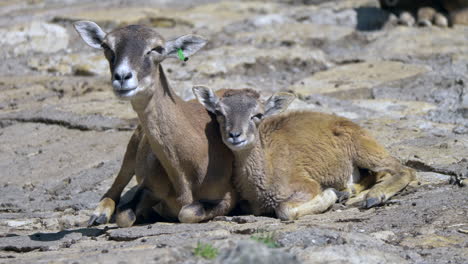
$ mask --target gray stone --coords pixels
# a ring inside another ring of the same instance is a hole
[[[221,252],[217,259],[216,259],[215,263],[238,264],[264,264],[300,263],[294,256],[280,249],[271,249],[260,243],[252,241],[240,241],[234,248]]]
[[[346,241],[339,232],[334,232],[331,230],[324,230],[317,228],[308,228],[303,230],[290,232],[279,235],[277,240],[280,245],[284,246],[311,247],[312,246],[337,245],[344,244],[352,241]]]
[[[35,21],[29,24],[6,29],[4,28],[0,29],[0,44],[4,47],[2,52],[10,52],[6,54],[8,57],[13,56],[24,55],[32,52],[53,53],[67,48],[69,39],[69,36],[65,28],[61,26],[37,21]]]
[[[252,19],[252,24],[257,27],[261,27],[265,26],[276,25],[285,23],[287,20],[287,18],[286,17],[279,14],[268,14],[270,15],[266,15],[255,17],[257,18]]]
[[[213,220],[216,221],[224,221],[236,223],[241,224],[250,223],[254,223],[259,221],[266,222],[274,222],[278,221],[277,219],[273,218],[259,216],[247,215],[243,215],[239,216],[219,216],[214,218]]]
[[[215,223],[193,224],[183,224],[161,223],[154,224],[145,226],[128,228],[121,228],[114,230],[109,230],[108,235],[110,239],[120,241],[128,241],[137,239],[142,237],[151,236],[157,236],[167,234],[185,233],[192,232],[205,232],[209,230],[219,229],[221,226]]]
[[[55,109],[52,107],[48,107],[43,109],[29,110],[1,115],[0,116],[0,120],[10,120],[20,122],[24,122],[39,123],[60,125],[72,129],[76,129],[85,131],[90,130],[102,131],[111,129],[126,130],[132,130],[136,127],[135,123],[131,124],[130,122],[113,117],[108,117],[100,115],[96,115],[80,116],[72,112],[66,112]]]
[[[28,236],[9,236],[0,238],[0,250],[8,251],[21,252],[27,252],[35,250],[45,251],[52,250],[57,250],[61,247],[65,246],[69,243],[75,242],[82,238],[82,233],[74,233],[60,232],[55,234],[47,233],[38,233]]]
[[[299,253],[299,259],[304,263],[311,263],[315,264],[324,263],[348,263],[352,264],[369,263],[380,263],[384,264],[397,263],[408,263],[408,261],[397,255],[374,248],[362,248],[344,245],[337,245],[324,248],[320,250],[307,249]]]
[[[395,233],[391,231],[382,231],[378,232],[375,232],[370,234],[371,236],[384,241],[389,242],[390,242],[395,239]]]
[[[339,66],[329,70],[317,73],[312,76],[299,81],[290,88],[297,93],[305,95],[316,94],[330,95],[342,99],[346,98],[359,99],[372,98],[372,93],[371,88],[381,85],[385,83],[417,76],[430,70],[428,67],[417,65],[412,65],[389,61],[373,61]]]

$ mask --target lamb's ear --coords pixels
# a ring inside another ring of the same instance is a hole
[[[207,43],[207,40],[200,36],[194,35],[184,35],[179,37],[172,40],[167,41],[165,45],[165,53],[166,57],[179,58],[178,53],[179,49],[181,49],[184,57],[187,58],[193,55]]]
[[[198,101],[209,111],[213,113],[217,112],[216,111],[216,106],[219,100],[219,99],[213,91],[209,88],[205,86],[199,85],[192,87],[193,92],[195,95]]]
[[[106,33],[95,23],[91,21],[78,21],[73,24],[75,29],[84,41],[90,46],[94,48],[101,49],[102,49],[102,43],[106,35]]]
[[[281,112],[285,111],[290,104],[296,97],[294,94],[290,93],[281,92],[275,94],[269,98],[265,104],[265,110],[264,117],[265,117],[281,113]]]

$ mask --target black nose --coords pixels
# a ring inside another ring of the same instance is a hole
[[[230,132],[229,135],[231,138],[237,138],[242,134],[239,132]]]
[[[131,76],[133,76],[131,72],[128,72],[123,74],[115,73],[114,75],[114,79],[120,81],[127,80],[131,78],[133,77]]]

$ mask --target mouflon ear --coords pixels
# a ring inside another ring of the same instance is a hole
[[[73,24],[75,29],[84,41],[90,46],[94,48],[101,49],[102,49],[102,43],[106,35],[106,33],[95,23],[91,21],[78,21]]]
[[[208,41],[200,36],[194,35],[184,35],[177,38],[167,41],[164,48],[166,57],[178,58],[178,52],[180,48],[183,54],[186,58],[190,57],[203,47]]]
[[[294,94],[290,93],[281,92],[273,95],[269,98],[265,104],[265,110],[264,117],[265,117],[278,114],[286,110],[287,108],[290,104],[296,97]]]
[[[216,106],[219,101],[219,99],[213,91],[209,88],[205,86],[201,85],[197,85],[192,88],[192,90],[195,95],[197,99],[206,109],[212,113],[216,113]]]

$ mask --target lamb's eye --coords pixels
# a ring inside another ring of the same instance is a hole
[[[252,120],[256,120],[254,119],[261,120],[263,118],[263,114],[261,113],[259,113],[257,114],[253,116],[252,115]]]
[[[221,111],[217,110],[215,110],[215,115],[220,117],[224,117],[224,115]]]
[[[154,48],[150,51],[154,51],[160,54],[162,54],[164,52],[164,48],[162,46],[158,46]]]

